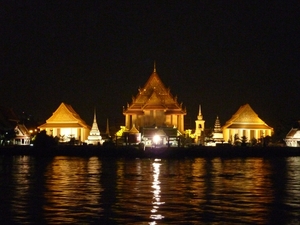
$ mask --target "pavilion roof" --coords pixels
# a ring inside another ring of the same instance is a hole
[[[269,126],[262,120],[258,117],[258,116],[250,106],[249,104],[245,104],[240,107],[236,113],[232,116],[230,120],[229,119],[223,127],[223,128],[232,129],[273,129],[273,128]]]
[[[40,126],[38,127],[40,128],[61,127],[80,127],[89,128],[89,127],[85,122],[75,111],[72,107],[72,106],[62,102],[55,112],[53,114],[47,121],[46,119],[46,123]]]

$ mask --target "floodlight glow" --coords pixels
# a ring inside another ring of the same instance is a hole
[[[153,137],[153,141],[156,145],[160,142],[161,138],[159,135],[154,135]]]

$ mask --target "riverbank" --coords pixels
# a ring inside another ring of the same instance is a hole
[[[180,148],[176,147],[166,148],[146,148],[145,150],[130,146],[113,147],[95,146],[58,146],[45,148],[40,148],[29,146],[5,146],[0,148],[0,155],[18,155],[49,156],[71,156],[88,157],[92,156],[105,157],[115,157],[138,158],[175,158],[198,157],[277,157],[300,156],[300,148],[282,147],[211,147],[195,146],[187,148]]]

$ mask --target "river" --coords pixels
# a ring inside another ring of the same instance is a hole
[[[0,224],[300,224],[300,157],[236,158],[217,158],[154,159],[137,159],[58,156],[54,157],[20,156],[0,156]]]

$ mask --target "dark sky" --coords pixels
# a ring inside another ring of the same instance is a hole
[[[49,118],[62,101],[72,105],[75,110],[88,124],[92,123],[94,106],[98,113],[98,121],[101,131],[105,129],[106,118],[110,119],[111,123],[124,121],[121,107],[131,101],[131,97],[137,95],[139,87],[144,85],[153,70],[153,61],[156,60],[158,73],[165,84],[187,109],[187,118],[193,126],[198,112],[198,105],[202,104],[202,111],[207,127],[212,127],[217,114],[223,125],[241,105],[249,103],[260,118],[274,128],[281,121],[287,123],[300,119],[300,81],[299,77],[300,41],[299,1],[182,1],[178,3],[162,1],[12,1],[7,0],[0,6],[1,26],[1,61],[0,104],[13,108],[17,111],[25,111],[44,121]]]

